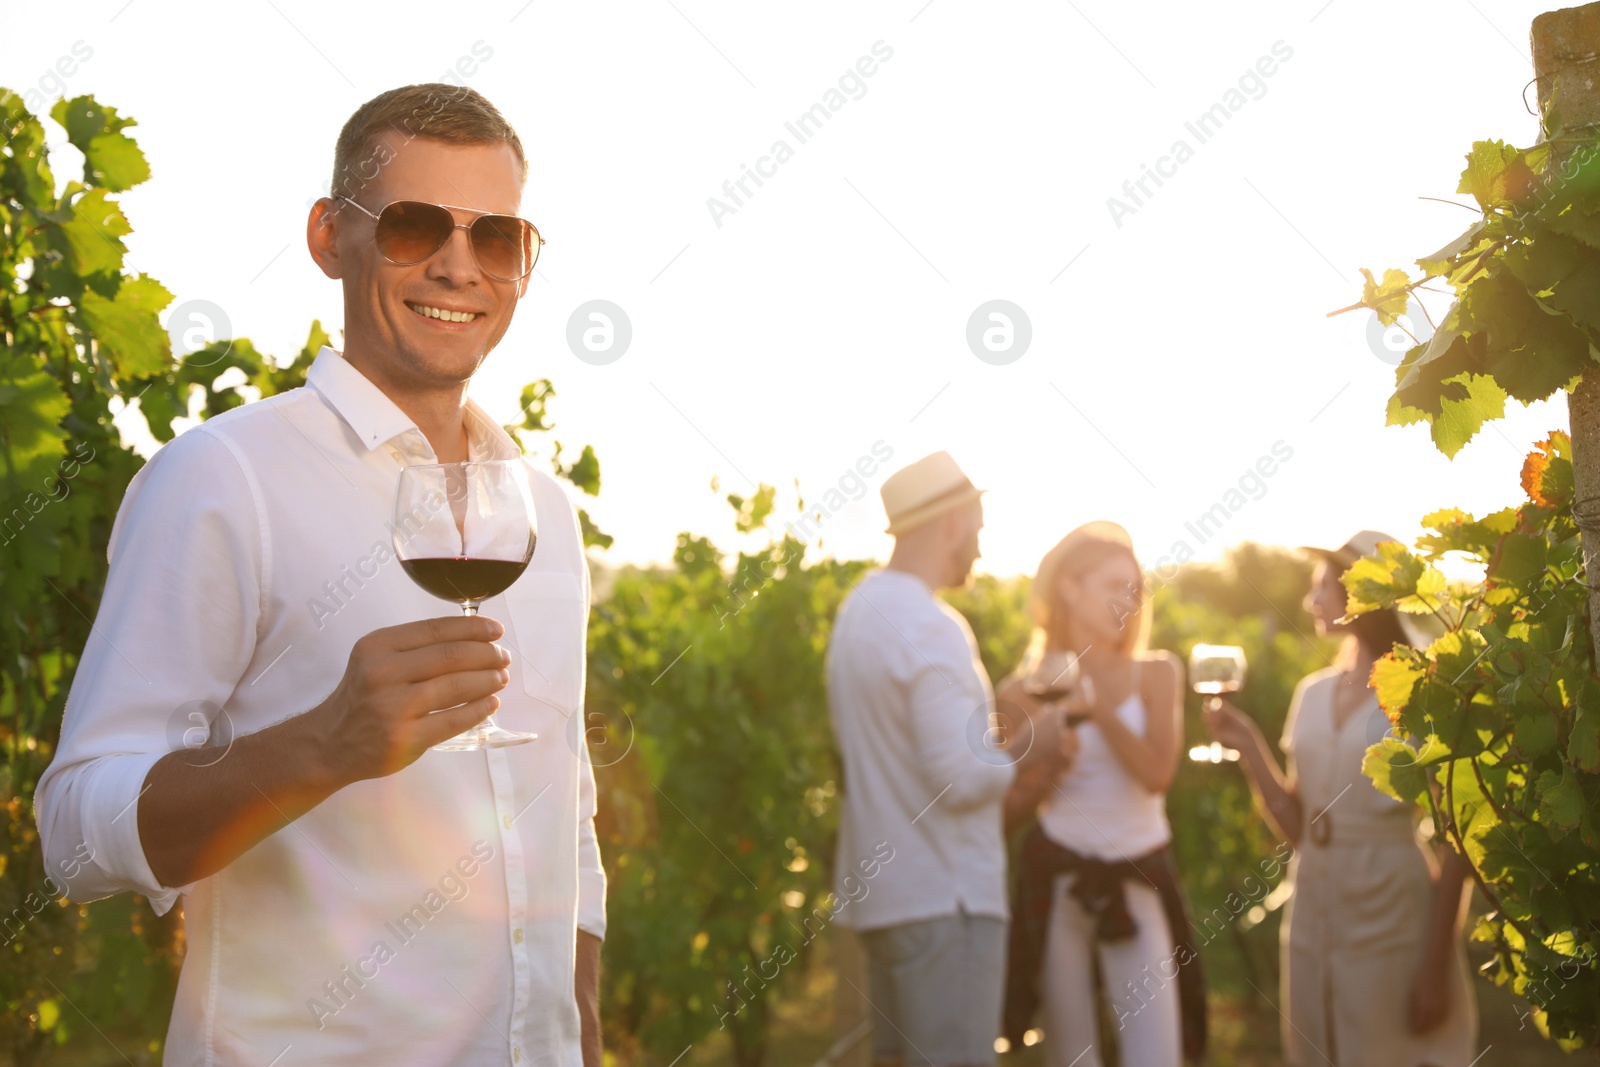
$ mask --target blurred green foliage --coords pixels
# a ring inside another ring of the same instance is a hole
[[[1427,515],[1415,552],[1400,543],[1389,543],[1345,573],[1352,612],[1390,609],[1426,613],[1444,623],[1445,633],[1425,649],[1397,647],[1373,667],[1376,691],[1398,734],[1369,748],[1363,771],[1390,796],[1433,807],[1435,822],[1471,865],[1492,911],[1479,921],[1474,937],[1495,946],[1487,974],[1529,1001],[1535,1026],[1568,1050],[1600,1044],[1600,942],[1596,922],[1600,904],[1600,689],[1589,639],[1589,601],[1580,531],[1573,514],[1572,448],[1568,435],[1555,431],[1528,456],[1522,475],[1527,502],[1478,518],[1454,508]],[[1452,588],[1437,564],[1448,552],[1484,565],[1485,582]]]
[[[823,663],[831,618],[850,587],[872,563],[804,560],[804,546],[790,536],[728,559],[709,540],[681,534],[672,568],[625,568],[611,578],[609,596],[594,607],[590,640],[589,726],[600,797],[599,831],[610,882],[603,1004],[608,1042],[621,1063],[667,1063],[685,1049],[727,1029],[732,1064],[751,1067],[762,1062],[779,1005],[802,994],[808,940],[825,914],[837,817],[837,762],[827,716]],[[1250,659],[1249,681],[1237,701],[1276,738],[1298,679],[1327,664],[1335,644],[1315,638],[1302,605],[1311,567],[1297,554],[1246,543],[1215,564],[1189,564],[1154,590],[1153,646],[1186,655],[1195,642],[1240,644]],[[1251,999],[1277,987],[1276,912],[1265,905],[1254,919],[1236,901],[1266,899],[1260,864],[1276,850],[1236,767],[1184,762],[1168,803],[1179,867],[1197,916],[1212,915],[1213,940],[1203,947],[1227,993]],[[1030,636],[1026,579],[980,576],[943,596],[969,619],[991,679],[1014,671]],[[729,497],[740,533],[756,529],[744,498]],[[1186,723],[1189,742],[1202,742],[1198,698],[1191,698]]]
[[[599,828],[609,879],[604,996],[608,1038],[625,1063],[642,1051],[668,1059],[715,1031],[730,1031],[736,1064],[760,1064],[776,999],[801,969],[829,881],[838,782],[837,759],[827,722],[823,661],[833,612],[865,565],[804,561],[804,544],[789,535],[726,560],[711,540],[680,534],[671,569],[627,570],[615,576],[607,599],[595,606],[591,623],[587,716],[599,792]],[[743,531],[758,529],[770,508],[771,492],[757,495],[757,514],[738,496],[729,497]]]
[[[1467,861],[1494,912],[1481,921],[1474,935],[1495,945],[1494,979],[1533,1002],[1535,1025],[1565,1049],[1600,1046],[1600,822],[1600,688],[1589,624],[1596,596],[1585,580],[1583,525],[1593,534],[1594,500],[1574,499],[1575,470],[1591,472],[1597,457],[1575,452],[1568,434],[1556,430],[1529,455],[1520,479],[1528,501],[1480,518],[1450,507],[1425,516],[1416,554],[1398,544],[1350,569],[1351,612],[1393,608],[1433,617],[1446,631],[1427,651],[1399,650],[1380,661],[1373,675],[1381,703],[1400,735],[1370,749],[1364,770],[1384,790],[1401,799],[1434,803],[1430,777],[1444,785],[1437,822]],[[1541,142],[1525,150],[1494,140],[1472,143],[1456,191],[1474,198],[1480,217],[1454,241],[1416,261],[1423,276],[1389,268],[1379,280],[1369,270],[1359,303],[1390,327],[1404,315],[1415,291],[1447,285],[1455,297],[1432,336],[1410,349],[1398,367],[1386,418],[1392,426],[1427,421],[1437,449],[1452,457],[1513,398],[1526,404],[1576,390],[1600,353],[1600,135],[1579,117],[1593,106],[1551,97],[1541,109]],[[1451,590],[1437,562],[1450,554],[1485,566],[1486,580],[1465,591]]]

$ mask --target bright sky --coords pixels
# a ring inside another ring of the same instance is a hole
[[[1471,140],[1533,141],[1538,127],[1519,96],[1532,75],[1527,27],[1548,3],[1317,1],[977,4],[966,0],[756,5],[687,0],[348,5],[289,0],[179,5],[153,0],[43,4],[0,0],[0,84],[22,92],[89,94],[131,116],[155,177],[123,198],[133,226],[129,261],[187,301],[208,301],[266,352],[290,356],[314,319],[341,324],[341,292],[310,261],[303,238],[306,210],[329,180],[334,139],[350,112],[381,90],[459,70],[517,126],[533,162],[523,208],[549,241],[517,320],[472,387],[475,398],[509,422],[522,382],[550,376],[562,442],[597,447],[605,486],[590,512],[617,540],[608,563],[662,561],[683,528],[735,545],[730,509],[707,486],[747,494],[760,481],[818,503],[880,441],[892,469],[937,449],[949,449],[987,492],[982,570],[1025,573],[1070,526],[1097,517],[1125,523],[1150,566],[1183,541],[1202,559],[1237,541],[1338,544],[1359,527],[1414,535],[1422,513],[1447,505],[1482,512],[1515,503],[1521,457],[1533,440],[1568,422],[1564,402],[1510,410],[1451,462],[1434,451],[1424,427],[1384,428],[1393,370],[1369,346],[1366,317],[1324,315],[1359,298],[1361,268],[1411,267],[1473,221],[1468,212],[1418,196],[1451,198]],[[824,526],[823,549],[845,558],[887,556],[877,472]],[[567,343],[569,318],[592,299],[620,306],[632,327],[628,350],[604,365],[579,359]],[[1000,366],[968,346],[968,319],[993,299],[1022,308],[1032,329],[1026,352]],[[1243,498],[1221,529],[1202,542],[1184,523]],[[1273,447],[1291,456],[1237,497],[1227,496]],[[819,103],[829,115],[803,139],[786,126]],[[746,166],[767,176],[733,191]]]

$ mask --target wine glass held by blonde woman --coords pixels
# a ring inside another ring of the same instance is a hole
[[[1098,964],[1108,1013],[1117,1023],[1122,1062],[1159,1067],[1202,1055],[1204,1043],[1204,989],[1180,890],[1171,864],[1164,796],[1178,768],[1181,747],[1182,665],[1171,653],[1147,651],[1148,621],[1144,577],[1125,529],[1098,521],[1076,529],[1045,555],[1029,595],[1036,628],[1030,663],[1055,650],[1074,654],[1079,678],[1070,705],[1084,714],[1076,727],[1077,751],[1071,763],[1051,781],[1037,783],[1019,776],[1006,806],[1012,814],[1039,816],[1021,845],[1012,927],[1005,1032],[1014,1045],[1039,1016],[1045,1031],[1045,1062],[1052,1067],[1100,1065],[1094,973]],[[1018,717],[1047,714],[1020,672],[1001,684],[1000,703]]]
[[[1360,771],[1365,751],[1390,729],[1369,682],[1373,664],[1396,644],[1411,643],[1394,611],[1372,612],[1346,620],[1347,598],[1339,575],[1390,537],[1363,530],[1338,550],[1309,549],[1316,560],[1306,604],[1319,633],[1345,636],[1338,664],[1302,679],[1292,699],[1281,744],[1290,761],[1287,774],[1279,768],[1256,722],[1225,701],[1205,718],[1214,739],[1237,750],[1259,810],[1276,832],[1297,848],[1288,870],[1294,889],[1281,927],[1284,1048],[1290,1066],[1463,1067],[1472,1062],[1478,1021],[1461,936],[1468,868],[1449,848],[1437,859],[1416,840],[1417,808],[1383,795]]]

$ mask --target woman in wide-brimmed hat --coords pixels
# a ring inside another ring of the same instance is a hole
[[[1337,550],[1307,549],[1316,561],[1306,605],[1320,633],[1346,636],[1338,664],[1302,679],[1290,704],[1281,745],[1290,762],[1285,776],[1255,722],[1227,703],[1205,717],[1215,739],[1237,749],[1263,817],[1297,850],[1288,872],[1295,888],[1282,925],[1283,1042],[1290,1067],[1327,1064],[1369,1067],[1466,1067],[1475,1055],[1476,1009],[1461,938],[1466,866],[1452,850],[1437,861],[1417,840],[1418,809],[1381,794],[1361,770],[1364,752],[1391,729],[1369,683],[1373,664],[1396,644],[1414,644],[1396,611],[1374,611],[1346,620],[1347,600],[1339,575],[1391,537],[1365,530]]]

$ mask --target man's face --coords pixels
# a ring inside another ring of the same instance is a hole
[[[469,232],[459,228],[431,258],[410,266],[395,266],[382,258],[374,242],[375,220],[341,200],[335,212],[332,255],[317,257],[325,272],[344,282],[346,356],[393,385],[423,389],[467,382],[505,333],[526,283],[497,280],[480,269],[471,251]],[[520,167],[511,148],[505,144],[456,145],[419,136],[408,142],[397,132],[380,137],[392,158],[352,198],[374,214],[396,199],[451,205],[457,223],[470,224],[479,212],[519,215],[521,191]],[[425,315],[423,309],[473,313],[470,321],[454,322]]]

